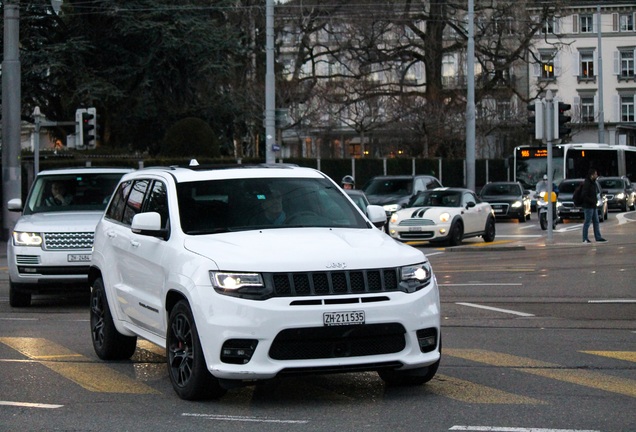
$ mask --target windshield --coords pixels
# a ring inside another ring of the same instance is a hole
[[[569,193],[573,193],[576,188],[583,180],[579,180],[581,181],[566,181],[562,182],[559,186],[559,192],[562,193],[568,194]]]
[[[480,194],[483,196],[488,195],[492,196],[513,195],[521,195],[521,191],[520,187],[516,184],[486,184],[483,188]]]
[[[461,192],[453,191],[425,191],[427,192],[422,192],[412,198],[407,207],[420,207],[424,206],[443,207],[457,207],[461,206]]]
[[[602,188],[609,189],[620,189],[624,188],[624,184],[622,179],[600,179],[597,181]]]
[[[123,173],[89,173],[87,174],[77,174],[43,175],[37,177],[32,187],[23,210],[24,215],[37,213],[50,212],[97,211],[103,211]]]
[[[249,179],[212,180],[178,183],[177,189],[181,227],[186,234],[205,234],[254,229],[293,227],[328,227],[351,228],[370,228],[371,226],[352,203],[347,199],[342,190],[326,179],[290,178],[259,178]]]
[[[516,181],[520,182],[525,189],[535,189],[538,182],[542,180],[543,176],[547,174],[547,158],[531,158],[529,159],[517,160],[516,169]],[[563,166],[563,157],[552,157],[553,182],[557,184],[564,179]]]
[[[365,186],[364,191],[365,195],[411,195],[413,188],[413,178],[405,178],[403,179],[372,179],[369,184]]]

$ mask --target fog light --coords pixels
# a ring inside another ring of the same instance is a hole
[[[222,362],[232,364],[245,364],[249,362],[257,346],[258,342],[257,340],[249,339],[232,339],[225,342],[222,348],[220,358]]]
[[[425,329],[417,330],[416,334],[418,339],[420,350],[424,353],[433,351],[437,345],[437,328],[429,328]]]
[[[444,234],[448,231],[444,228],[440,228],[439,230],[440,234]]]

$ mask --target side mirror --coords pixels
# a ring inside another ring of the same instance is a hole
[[[23,209],[22,200],[19,198],[15,198],[10,200],[7,202],[7,209],[10,211],[17,212],[21,212]]]
[[[385,212],[383,207],[378,205],[369,205],[367,208],[367,216],[374,226],[378,228],[382,228],[387,222],[386,212]]]
[[[466,208],[471,208],[476,206],[476,203],[471,201],[472,202],[468,202],[466,206]]]
[[[147,212],[143,213],[139,213],[134,216],[131,225],[132,232],[136,234],[157,237],[167,240],[169,237],[169,230],[161,228],[161,217],[159,213],[155,212]]]

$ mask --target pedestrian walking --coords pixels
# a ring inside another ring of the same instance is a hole
[[[597,204],[600,199],[600,192],[596,182],[598,175],[596,169],[590,169],[582,187],[582,206],[584,214],[584,222],[582,232],[583,243],[591,243],[588,236],[589,227],[592,223],[595,240],[598,242],[606,242],[608,241],[601,236],[600,229],[599,218]]]

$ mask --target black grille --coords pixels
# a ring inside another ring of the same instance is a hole
[[[353,357],[386,354],[400,352],[405,348],[405,328],[399,323],[386,323],[384,324],[376,324],[290,329],[283,330],[276,337],[270,349],[269,355],[273,360],[297,360],[331,358]]]
[[[265,285],[273,287],[274,297],[330,295],[370,293],[399,291],[399,269],[394,267],[389,269],[355,270],[316,272],[276,273],[263,275],[265,279]]]

